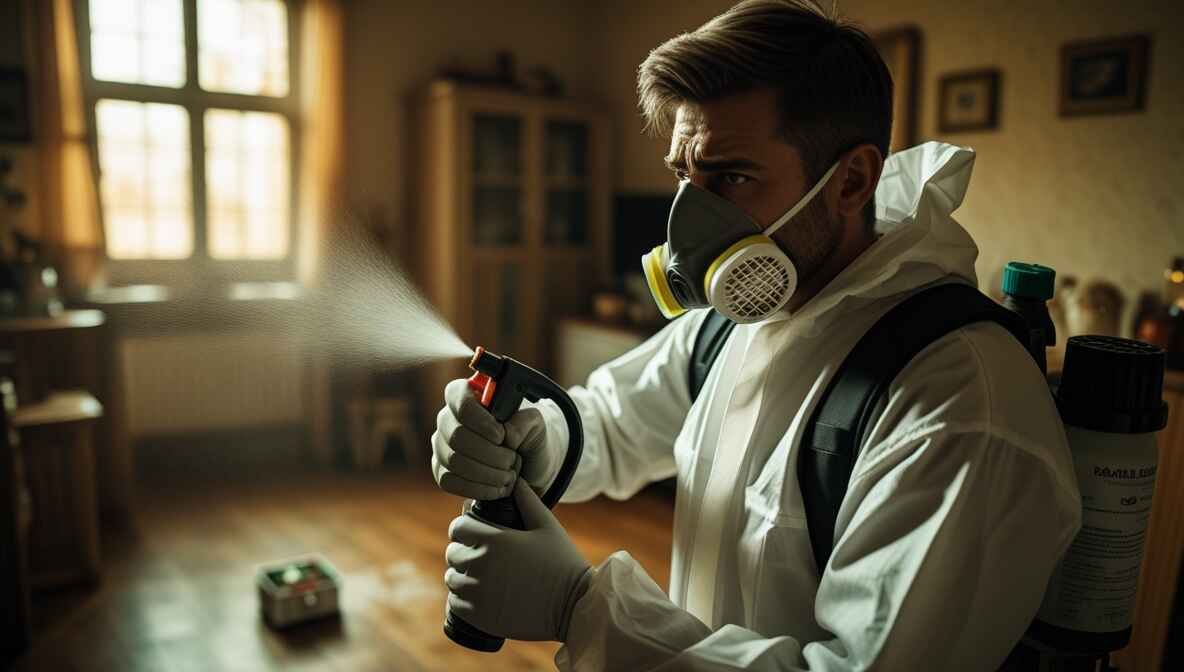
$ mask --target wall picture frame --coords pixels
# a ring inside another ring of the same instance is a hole
[[[32,140],[28,86],[27,76],[24,70],[12,68],[0,68],[0,142],[27,143]]]
[[[889,152],[896,152],[912,146],[916,143],[918,130],[917,116],[920,77],[922,40],[920,29],[914,26],[904,26],[875,33],[870,37],[884,61],[892,77],[894,86],[893,107],[893,123]]]
[[[940,132],[947,133],[997,129],[999,125],[999,116],[1001,71],[995,67],[946,74],[940,79],[938,124]]]
[[[1060,104],[1060,115],[1064,117],[1084,115],[1136,112],[1144,109],[1146,95],[1150,45],[1150,37],[1144,33],[1119,37],[1068,43],[1061,47]]]

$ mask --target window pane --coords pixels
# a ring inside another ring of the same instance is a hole
[[[91,0],[89,5],[90,11],[90,22],[92,31],[115,31],[128,30],[129,26],[138,26],[140,0]]]
[[[209,254],[216,259],[279,259],[287,256],[289,247],[290,189],[289,127],[286,119],[280,114],[214,109],[205,113],[206,172]]]
[[[114,209],[105,207],[105,220],[107,224],[107,243],[109,256],[113,258],[134,259],[140,259],[149,258],[148,245],[147,225],[140,210]]]
[[[92,75],[99,80],[177,87],[184,86],[186,76],[182,13],[180,0],[90,0],[91,49]]]
[[[173,259],[189,257],[192,253],[193,239],[188,113],[180,106],[107,99],[96,103],[96,119],[100,168],[100,191],[106,231],[108,256],[117,259]]]
[[[255,95],[286,96],[289,90],[288,67],[287,11],[283,0],[197,0],[199,57],[199,85],[205,90]]]

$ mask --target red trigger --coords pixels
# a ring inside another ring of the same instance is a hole
[[[486,408],[490,408],[492,404],[494,394],[496,390],[497,384],[496,380],[481,372],[478,372],[468,379],[468,385],[478,398],[482,406]]]

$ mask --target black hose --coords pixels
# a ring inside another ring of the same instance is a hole
[[[583,446],[583,432],[582,421],[575,403],[565,391],[552,381],[546,379],[553,391],[558,391],[558,394],[539,395],[540,397],[550,399],[560,408],[566,422],[569,434],[568,447],[559,471],[551,485],[540,499],[547,508],[553,508],[560,500],[570,484],[579,465]]]

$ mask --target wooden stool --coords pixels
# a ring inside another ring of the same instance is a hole
[[[100,555],[94,441],[94,427],[103,410],[98,401],[86,391],[52,392],[44,402],[17,407],[12,423],[18,430],[32,499],[33,519],[29,537],[29,566],[32,584],[37,588],[75,582],[95,582],[100,576]]]

